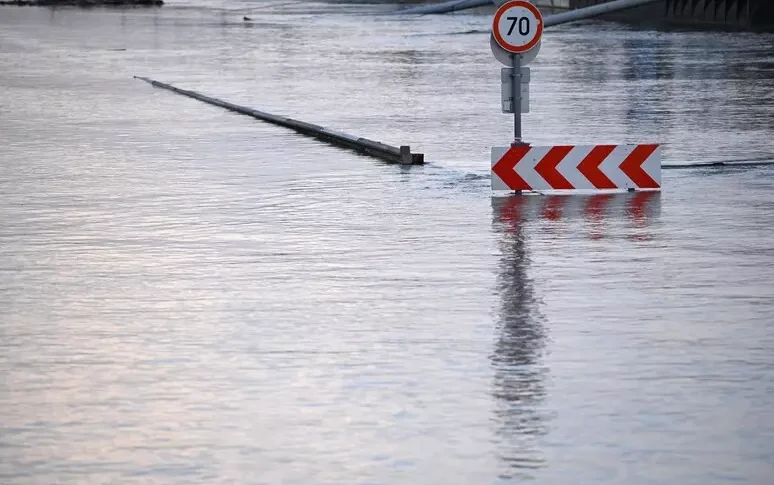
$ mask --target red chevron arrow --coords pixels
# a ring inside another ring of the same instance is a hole
[[[606,159],[615,148],[615,145],[598,145],[593,148],[577,167],[578,171],[598,189],[614,189],[618,187],[599,169],[600,164]]]
[[[622,172],[639,188],[659,188],[659,184],[654,180],[642,169],[642,165],[647,159],[659,146],[651,143],[650,145],[638,145],[626,158],[619,166]]]
[[[548,152],[535,166],[535,171],[554,189],[574,189],[575,187],[560,174],[557,169],[558,165],[573,148],[573,146],[554,146]]]
[[[528,145],[518,145],[516,146],[511,146],[508,150],[492,168],[492,170],[511,190],[531,190],[532,188],[520,175],[515,172],[515,167],[532,148]]]

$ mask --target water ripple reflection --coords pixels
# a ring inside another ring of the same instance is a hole
[[[500,300],[500,312],[496,329],[497,335],[491,359],[495,370],[494,376],[495,420],[498,425],[497,435],[500,442],[498,454],[504,465],[500,476],[503,480],[532,477],[529,470],[543,466],[545,461],[539,449],[538,438],[546,433],[548,424],[541,410],[546,393],[545,384],[547,369],[540,356],[545,348],[546,332],[528,273],[529,257],[526,238],[524,234],[524,204],[538,197],[514,197],[505,199],[493,198],[494,226],[499,236],[500,261],[498,266],[497,289]]]

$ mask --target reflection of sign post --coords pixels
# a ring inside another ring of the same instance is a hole
[[[506,99],[504,95],[502,101],[504,111],[507,104],[514,116],[514,141],[512,145],[523,145],[521,138],[522,88],[522,66],[533,59],[539,49],[540,42],[543,30],[543,19],[539,10],[526,0],[510,0],[499,7],[495,14],[492,25],[492,36],[498,47],[505,51],[509,54],[512,79],[511,83],[511,96]],[[492,42],[492,49],[496,58],[502,62],[502,56]],[[528,55],[534,50],[534,55]]]

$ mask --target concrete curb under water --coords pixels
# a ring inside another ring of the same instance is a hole
[[[164,89],[210,104],[253,117],[257,119],[288,128],[300,133],[340,147],[352,149],[364,154],[392,163],[399,163],[405,165],[420,165],[424,163],[424,154],[418,153],[411,153],[410,146],[395,147],[376,141],[340,132],[287,117],[279,116],[209,97],[196,92],[178,88],[171,85],[140,76],[134,76],[134,78],[147,82],[156,87]]]

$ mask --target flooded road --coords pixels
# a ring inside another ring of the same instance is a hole
[[[530,480],[543,484],[771,484],[774,464],[774,166],[664,170],[662,194],[493,197],[489,187],[489,149],[511,141],[512,118],[500,112],[499,65],[488,48],[489,12],[406,18],[375,15],[396,6],[279,2],[268,3],[171,3],[159,10],[88,11],[0,7],[0,482],[5,484],[200,483],[225,484],[506,484]],[[639,31],[613,24],[589,23],[546,29],[541,53],[532,65],[531,112],[524,117],[524,137],[534,144],[660,142],[665,164],[774,158],[774,35]],[[429,164],[407,168],[392,166],[133,80],[137,74],[212,96],[423,152]]]

